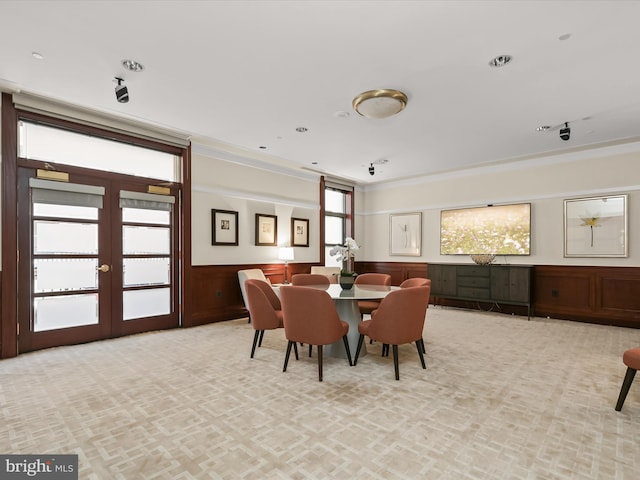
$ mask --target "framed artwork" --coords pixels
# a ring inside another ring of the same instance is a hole
[[[627,257],[627,195],[614,195],[576,199],[569,199],[564,201],[564,257]]]
[[[389,242],[390,248],[390,255],[413,256],[421,256],[421,236],[422,232],[421,219],[421,212],[414,213],[390,214],[390,223],[389,232],[390,238]]]
[[[212,245],[231,245],[236,246],[239,244],[238,239],[238,212],[234,211],[212,209]]]
[[[309,219],[291,218],[291,246],[296,246],[309,247]]]
[[[277,246],[277,216],[264,214],[255,214],[255,246]]]

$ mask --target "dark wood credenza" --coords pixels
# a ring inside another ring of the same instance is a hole
[[[526,306],[528,319],[532,315],[531,287],[533,266],[527,265],[486,265],[464,264],[441,264],[429,263],[428,268],[429,277],[431,281],[431,295],[437,304],[438,297],[450,299]]]

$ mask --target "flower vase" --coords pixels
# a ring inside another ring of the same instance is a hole
[[[342,289],[346,290],[350,290],[353,286],[354,285],[355,277],[354,275],[350,273],[344,274],[341,273],[339,277],[339,283]]]

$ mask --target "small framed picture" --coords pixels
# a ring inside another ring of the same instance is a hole
[[[309,219],[291,218],[291,246],[309,247]]]
[[[627,257],[627,212],[626,207],[627,195],[616,195],[564,200],[564,230],[565,234],[564,257]]]
[[[421,211],[414,213],[390,214],[390,238],[389,242],[390,248],[390,255],[411,256],[421,256],[421,237],[422,233],[421,216]]]
[[[236,246],[239,244],[238,239],[238,212],[234,211],[212,209],[212,245],[229,245]]]
[[[264,214],[255,214],[255,246],[277,246],[277,216]]]

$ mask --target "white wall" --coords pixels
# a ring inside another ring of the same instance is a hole
[[[511,256],[498,258],[496,263],[529,264],[554,264],[640,266],[640,214],[640,144],[629,144],[545,158],[531,159],[514,164],[481,168],[457,174],[449,174],[367,187],[357,198],[357,237],[364,245],[358,260],[384,261],[471,262],[467,256],[443,256],[439,254],[440,211],[444,209],[507,203],[528,202],[532,203],[532,255],[523,257]],[[564,258],[564,199],[604,195],[628,193],[628,258]],[[389,256],[389,213],[422,212],[423,232],[422,253],[420,257]]]
[[[309,219],[309,247],[294,247],[295,260],[289,263],[304,262],[318,262],[320,246],[319,233],[319,177],[314,175],[306,176],[302,174],[297,176],[267,170],[258,166],[249,166],[222,159],[225,155],[196,146],[192,150],[192,265],[244,264],[259,263],[284,263],[278,260],[278,247],[266,246],[255,246],[255,213],[277,215],[278,246],[287,246],[290,242],[290,221],[292,217]],[[238,211],[239,235],[239,246],[212,246],[211,209]]]

